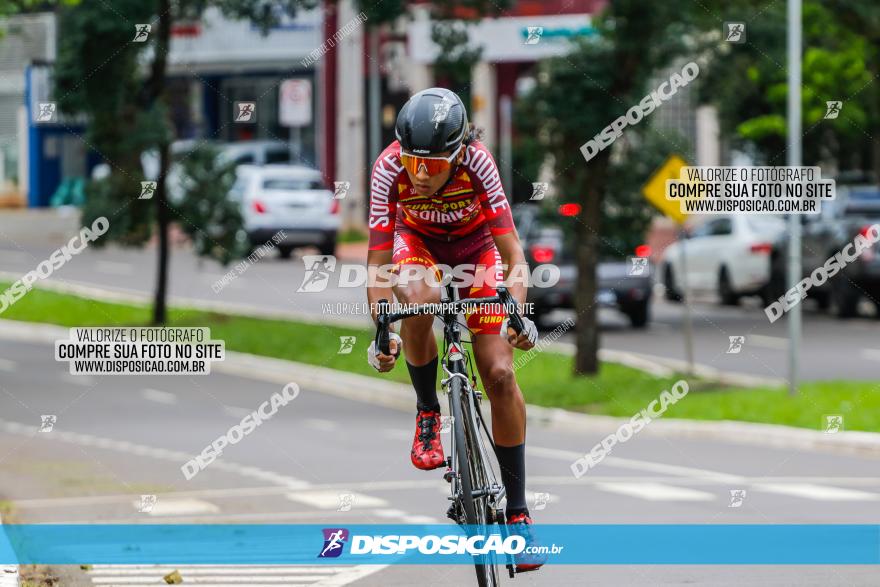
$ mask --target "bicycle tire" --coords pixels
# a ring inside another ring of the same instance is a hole
[[[476,434],[480,433],[475,421],[475,415],[468,404],[464,386],[459,379],[453,379],[450,386],[450,401],[454,419],[453,423],[456,445],[457,464],[462,491],[462,501],[466,522],[470,526],[487,526],[489,522],[489,514],[487,506],[488,497],[484,495],[475,499],[473,493],[475,486],[485,490],[488,483]],[[495,587],[499,583],[496,562],[483,563],[475,562],[475,570],[479,587]]]
[[[452,425],[456,444],[457,470],[462,493],[461,500],[465,516],[465,524],[470,525],[477,525],[476,511],[474,502],[470,460],[470,448],[465,428],[462,402],[463,388],[461,381],[454,377],[450,383],[449,396],[453,421]]]

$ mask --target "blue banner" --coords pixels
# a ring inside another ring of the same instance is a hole
[[[0,564],[240,564],[244,565],[325,564],[472,564],[477,556],[493,556],[503,564],[512,557],[535,556],[550,564],[880,564],[880,525],[537,525],[530,527],[533,541],[494,525],[487,530],[449,525],[205,525],[97,525],[39,525],[0,525]]]

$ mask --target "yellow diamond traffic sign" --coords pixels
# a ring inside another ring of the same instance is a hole
[[[642,195],[665,215],[681,225],[687,218],[687,214],[681,212],[679,202],[668,200],[666,196],[666,181],[672,179],[679,179],[681,169],[688,165],[679,155],[671,155],[664,163],[651,177],[642,188]]]

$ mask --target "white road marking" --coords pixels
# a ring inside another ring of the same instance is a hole
[[[19,572],[17,566],[0,566],[0,587],[19,587]]]
[[[202,575],[221,574],[236,575],[249,574],[253,575],[278,574],[297,574],[312,575],[335,574],[335,570],[331,567],[301,566],[272,566],[264,567],[248,565],[214,565],[180,566],[138,565],[95,565],[88,573],[92,575],[135,575],[150,572],[162,576],[175,570],[188,575]]]
[[[752,487],[756,490],[765,491],[820,501],[876,501],[880,499],[880,495],[857,490],[821,485],[804,483],[800,484],[777,484],[758,484]]]
[[[10,360],[0,358],[0,371],[14,372],[16,363]]]
[[[152,516],[177,516],[188,515],[211,514],[219,512],[220,508],[216,505],[207,501],[195,499],[168,499],[163,497],[157,500],[149,514]],[[140,505],[140,501],[134,501],[133,503],[136,509]]]
[[[605,491],[622,494],[651,501],[712,501],[716,499],[715,495],[705,492],[687,488],[657,483],[620,483],[596,483],[596,488]]]
[[[236,576],[219,574],[207,576],[188,576],[184,577],[184,584],[245,584],[249,585],[276,584],[282,583],[289,587],[293,585],[306,585],[324,577],[321,576],[311,576],[305,575],[301,576],[291,575],[262,576],[257,579],[247,576]],[[127,585],[164,583],[162,576],[158,575],[151,576],[122,576],[92,577],[93,584],[100,585]]]
[[[62,378],[67,382],[72,384],[81,386],[86,387],[92,387],[95,385],[95,381],[94,377],[87,375],[74,375],[67,372],[62,375]]]
[[[96,271],[113,275],[122,275],[129,276],[134,274],[134,269],[132,265],[126,263],[107,261],[97,261],[94,266]]]
[[[315,418],[309,418],[304,421],[307,426],[316,430],[328,432],[338,430],[339,424],[331,420]]]
[[[141,456],[146,456],[173,462],[180,466],[192,459],[192,454],[184,452],[159,448],[85,434],[53,430],[52,435],[42,435],[48,440],[65,442],[81,446],[91,446]],[[307,482],[288,476],[255,467],[242,465],[222,458],[212,462],[208,469],[230,472],[241,475],[252,480],[271,483],[290,489],[301,489],[309,486]],[[34,436],[39,432],[39,427],[0,419],[0,431],[15,434]]]
[[[211,514],[196,516],[180,516],[173,519],[175,524],[243,523],[253,524],[262,523],[277,523],[288,520],[292,522],[318,524],[327,523],[327,510],[311,510],[306,511],[289,512],[269,511],[250,513],[228,514]],[[376,517],[376,512],[385,510],[354,510],[345,513],[347,522],[354,518],[366,520],[358,523],[372,523],[371,518]],[[128,524],[137,524],[144,523],[144,514],[136,513],[137,517],[121,518],[113,518],[113,523]],[[79,518],[81,519],[67,519],[53,520],[53,524],[70,525],[87,523],[92,520]]]
[[[861,352],[862,357],[871,360],[876,361],[880,361],[880,350],[876,349],[862,349]]]
[[[572,476],[536,476],[529,476],[529,485],[539,488],[543,486],[591,485],[604,482],[659,483],[682,483],[691,486],[718,485],[728,487],[727,481],[710,478],[700,478],[678,479],[667,476],[588,476],[578,479]],[[448,486],[438,484],[436,479],[419,480],[374,481],[339,484],[318,484],[310,486],[309,490],[372,491],[427,490],[434,489],[448,495]],[[16,500],[16,506],[20,509],[59,508],[71,508],[99,504],[131,502],[131,494],[106,495]],[[289,488],[274,486],[256,487],[226,488],[168,492],[161,494],[170,498],[193,498],[218,499],[240,497],[257,497],[286,494]],[[802,476],[788,477],[745,477],[741,485],[750,486],[759,484],[828,483],[828,477]],[[835,486],[866,487],[876,488],[880,493],[880,477],[840,477],[833,479]]]
[[[151,388],[145,388],[140,392],[143,398],[154,402],[169,405],[173,405],[178,403],[178,399],[176,395],[172,393]]]
[[[202,587],[220,587],[245,584],[252,586],[283,584],[287,587],[293,587],[300,585],[314,587],[343,587],[365,577],[385,569],[388,565],[326,566],[288,566],[225,565],[162,566],[158,565],[94,565],[87,573],[93,584],[105,587],[147,584],[164,584],[163,577],[174,570],[178,571],[184,580],[184,584],[196,584]]]
[[[395,509],[386,509],[382,510],[377,510],[373,513],[376,517],[394,519],[398,519],[407,524],[437,524],[441,522],[435,518],[419,515],[411,515],[401,510]]]
[[[236,418],[243,418],[253,412],[253,410],[234,406],[228,406],[224,405],[223,408],[226,413]]]
[[[384,507],[389,504],[386,500],[376,497],[354,492],[321,490],[315,491],[302,490],[294,493],[288,493],[285,497],[289,500],[320,509],[329,510],[336,510],[342,505],[343,495],[346,494],[351,495],[351,509],[356,509]]]
[[[730,483],[740,483],[744,481],[744,477],[711,470],[659,463],[655,462],[609,456],[605,458],[599,466],[606,464],[612,467],[641,470],[672,475],[704,479],[709,478]],[[571,462],[583,457],[584,454],[573,451],[542,447],[536,447],[526,446],[526,452],[535,456]]]

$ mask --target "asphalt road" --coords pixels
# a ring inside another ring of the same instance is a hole
[[[276,312],[322,320],[353,321],[367,324],[362,308],[365,297],[363,287],[339,288],[331,278],[324,290],[308,293],[297,292],[304,280],[304,262],[300,257],[286,262],[273,255],[248,265],[240,275],[234,265],[224,268],[214,262],[196,260],[185,247],[173,250],[171,263],[170,292],[173,298],[238,307],[246,311]],[[697,363],[725,371],[781,380],[787,378],[787,335],[785,318],[770,325],[756,299],[746,299],[739,308],[721,307],[712,300],[698,300],[693,305],[695,359]],[[849,379],[876,381],[880,372],[880,323],[870,316],[841,322],[817,311],[808,299],[805,308],[800,377],[807,380]],[[98,249],[89,248],[55,273],[50,279],[139,295],[151,294],[155,282],[155,250]],[[684,360],[683,306],[666,302],[658,294],[654,299],[650,328],[636,331],[628,327],[626,319],[612,310],[601,310],[601,347],[663,359]],[[57,244],[46,244],[44,235],[11,236],[9,226],[0,232],[0,271],[9,276],[23,275],[49,256]],[[731,336],[745,336],[745,342],[739,353],[728,353]],[[561,321],[567,314],[558,312],[550,317]],[[231,270],[233,278],[224,283],[221,279]],[[560,340],[570,342],[573,338],[569,332]]]
[[[169,376],[75,377],[68,374],[66,364],[55,362],[51,345],[6,340],[0,332],[0,496],[14,501],[21,522],[189,522],[320,523],[324,524],[444,522],[447,486],[438,472],[415,471],[408,458],[414,414],[347,400],[304,387],[297,398],[189,482],[180,473],[181,453],[195,454],[280,388],[277,384],[216,373],[203,377]],[[538,523],[880,523],[880,461],[874,459],[638,434],[580,480],[573,477],[568,465],[600,440],[606,431],[586,430],[576,433],[531,426],[528,439],[529,501]],[[877,585],[877,568],[855,566],[768,567],[764,566],[633,566],[549,567],[515,578],[514,585],[798,585]],[[473,585],[470,567],[388,567],[344,566],[320,569],[304,567],[180,569],[185,581],[199,576],[210,584],[407,586],[412,585]],[[89,572],[66,568],[62,585],[162,584],[159,577],[170,569],[94,567]],[[158,498],[151,514],[136,511],[142,494],[155,494]],[[58,416],[52,432],[38,432],[41,414]],[[730,507],[730,491],[746,489],[741,507]],[[537,493],[550,494],[544,507],[534,501]],[[352,502],[350,511],[338,511],[346,499]]]

